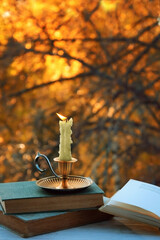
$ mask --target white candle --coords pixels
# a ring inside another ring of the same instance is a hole
[[[72,118],[68,120],[67,119],[67,118],[62,116],[58,114],[57,114],[61,119],[65,119],[61,121],[61,120],[59,121],[60,131],[60,137],[59,154],[59,159],[64,161],[68,161],[72,159],[71,150],[72,139],[71,138],[72,131],[71,128],[73,123],[73,119]]]

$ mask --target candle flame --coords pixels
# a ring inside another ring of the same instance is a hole
[[[60,114],[56,113],[59,118],[63,121],[67,120],[67,117],[64,116]]]

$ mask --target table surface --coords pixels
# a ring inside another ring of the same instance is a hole
[[[70,240],[88,240],[107,239],[116,240],[120,238],[120,240],[139,240],[160,239],[160,231],[158,228],[150,226],[146,224],[140,223],[134,221],[121,218],[117,217],[114,217],[113,219],[106,221],[98,223],[92,224],[65,230],[55,232],[41,235],[28,238],[30,240],[63,240],[61,239]],[[0,240],[15,240],[24,239],[7,229],[1,225],[0,226]]]

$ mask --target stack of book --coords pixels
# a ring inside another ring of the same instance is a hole
[[[99,211],[98,208],[103,205],[103,191],[94,183],[89,187],[79,191],[69,192],[65,192],[46,190],[38,187],[35,181],[26,181],[22,182],[0,183],[0,200],[1,204],[0,213],[0,223],[19,234],[23,237],[28,237],[36,235],[79,226],[87,224],[92,223],[103,221],[110,218],[110,215]]]

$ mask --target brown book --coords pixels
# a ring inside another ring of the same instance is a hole
[[[41,188],[37,186],[35,181],[24,181],[22,182],[0,183],[0,194],[1,204],[3,208],[5,213],[11,214],[16,213],[38,212],[55,211],[69,210],[74,209],[78,209],[97,208],[103,205],[103,191],[94,183],[87,188],[80,191],[68,192],[63,192],[47,190]]]
[[[57,212],[36,213],[32,213],[8,215],[4,215],[2,211],[2,209],[0,209],[0,224],[5,226],[16,233],[17,233],[23,237],[29,237],[42,234],[56,231],[71,228],[80,226],[92,223],[103,221],[111,218],[111,215],[104,213],[101,212],[97,209],[91,209],[85,210]]]

